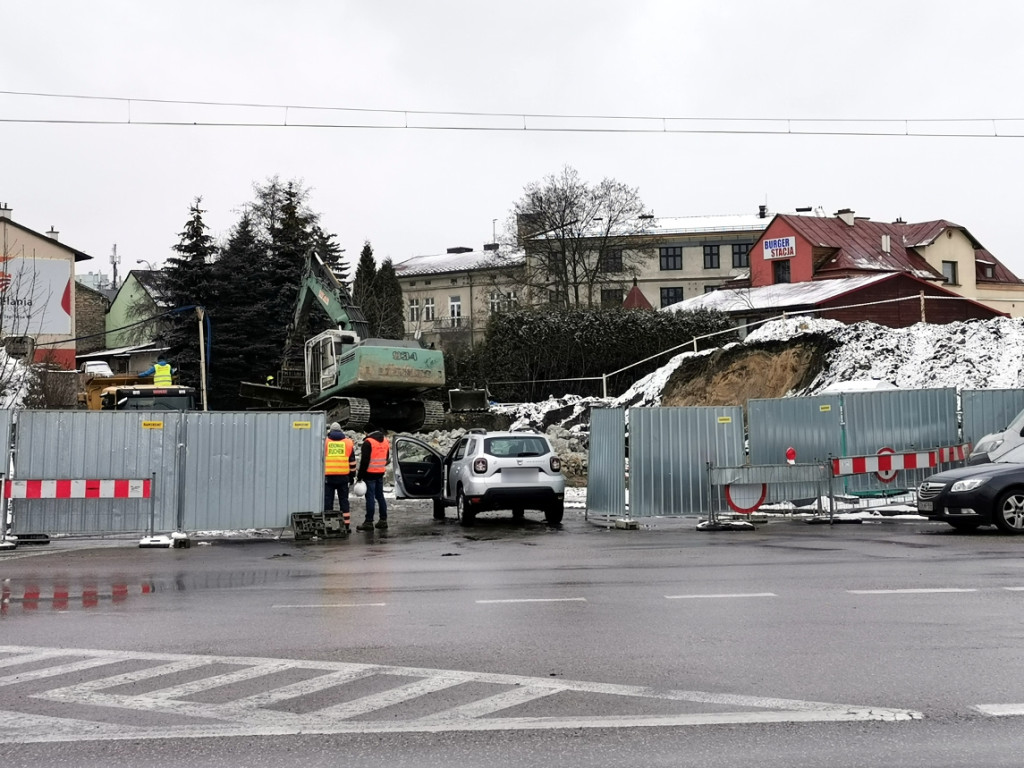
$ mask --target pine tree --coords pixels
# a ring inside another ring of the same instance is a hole
[[[265,276],[265,246],[260,241],[249,211],[245,211],[233,230],[212,270],[212,280],[218,289],[211,310],[213,324],[211,365],[208,392],[211,406],[220,410],[243,409],[250,405],[239,396],[240,381],[264,381],[266,376],[275,374],[280,350],[271,347],[272,328],[276,323],[262,308],[270,299],[276,289]]]
[[[360,308],[369,325],[371,338],[376,336],[380,325],[380,309],[377,291],[377,267],[373,255],[372,247],[369,241],[365,241],[356,270],[352,288],[353,300],[356,306]]]
[[[391,258],[386,258],[376,276],[375,285],[375,291],[378,297],[379,317],[379,325],[375,335],[387,339],[405,339],[404,304],[402,290]]]
[[[208,233],[203,218],[205,211],[201,207],[201,198],[197,197],[189,208],[189,218],[179,236],[179,242],[172,247],[176,255],[169,258],[161,279],[161,292],[169,308],[182,310],[170,317],[166,326],[163,340],[168,349],[168,359],[177,370],[175,381],[188,386],[198,387],[201,381],[198,318],[196,311],[184,307],[205,307],[213,297],[213,284],[211,280],[211,263],[217,251],[213,239]]]

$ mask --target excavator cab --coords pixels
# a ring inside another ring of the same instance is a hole
[[[359,344],[359,338],[354,332],[331,329],[320,334],[306,342],[306,368],[307,396],[314,396],[321,392],[330,390],[339,384],[339,371],[345,361],[351,358],[353,351]]]

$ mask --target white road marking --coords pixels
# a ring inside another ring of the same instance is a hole
[[[666,595],[665,599],[703,599],[726,598],[741,598],[764,597],[777,597],[776,593],[766,592],[764,593],[736,593],[730,594],[726,593],[720,594],[699,594],[677,595]]]
[[[1019,587],[1004,587],[1003,589],[1010,591],[1024,591],[1024,587],[1017,586]]]
[[[383,607],[388,604],[382,602],[380,603],[366,603],[344,604],[287,604],[273,605],[272,608],[277,609],[300,609],[323,608],[346,608],[369,607]]]
[[[985,705],[977,705],[975,708],[984,714],[997,717],[1004,716],[1020,716],[1024,715],[1024,704],[987,704]]]
[[[481,604],[523,603],[536,603],[559,602],[587,602],[586,598],[578,597],[573,598],[534,598],[502,599],[477,600],[476,603]]]
[[[956,587],[940,587],[936,588],[915,589],[895,590],[846,590],[850,595],[937,595],[961,592],[976,592],[979,590],[973,589],[960,589]]]
[[[684,726],[688,725],[804,722],[893,721],[921,719],[923,714],[911,710],[690,691],[451,670],[305,660],[0,646],[6,666],[29,661],[52,662],[54,666],[0,678],[0,744],[81,741],[291,735],[295,734],[392,733]],[[561,693],[574,693],[585,708],[588,694],[621,697],[626,715],[501,717],[506,710]],[[101,721],[38,716],[16,711],[17,697],[6,700],[4,687],[25,681],[27,674],[37,681],[53,677],[57,687],[28,694],[29,698],[108,708]],[[369,677],[397,679],[391,689],[353,698],[299,714],[271,706],[320,691],[347,686]],[[421,698],[468,683],[479,684],[462,692],[464,703],[422,716],[367,718],[370,713]],[[148,663],[147,668],[62,687],[56,678],[87,668],[127,661]],[[117,708],[129,712],[187,716],[204,720],[203,724],[140,726],[114,722]],[[267,677],[261,692],[220,703],[182,700],[194,693],[243,682],[256,691]],[[678,701],[719,707],[722,711],[649,715],[635,714],[644,701]],[[208,676],[140,693],[112,693],[109,689],[147,681],[159,686],[158,678],[176,673],[201,671],[209,666]],[[319,673],[314,677],[284,686],[268,676],[288,670]],[[504,689],[470,700],[481,684]],[[238,668],[223,672],[225,665]]]

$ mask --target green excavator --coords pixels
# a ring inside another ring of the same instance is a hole
[[[403,432],[430,431],[441,427],[444,414],[442,402],[428,398],[429,393],[446,385],[442,351],[424,348],[416,341],[369,338],[369,326],[360,309],[355,306],[347,289],[315,252],[309,251],[304,268],[293,318],[289,328],[279,376],[273,383],[241,382],[240,394],[272,408],[326,410],[328,423],[336,420],[346,429],[358,431],[370,423],[380,428]],[[336,326],[307,339],[302,336],[314,304],[319,306]]]

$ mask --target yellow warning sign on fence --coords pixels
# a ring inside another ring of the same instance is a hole
[[[311,421],[293,421],[292,425],[293,429],[311,429]]]
[[[164,426],[163,421],[142,421],[142,429],[157,429],[162,430]]]

